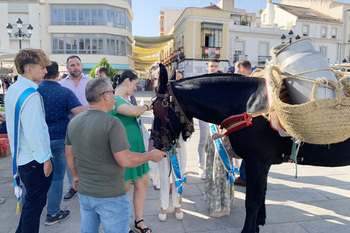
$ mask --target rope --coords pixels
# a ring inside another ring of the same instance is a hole
[[[332,89],[333,90],[337,88],[328,85],[328,80],[330,80],[323,77],[322,77],[314,79],[309,77],[303,76],[301,75],[314,72],[325,71],[332,71],[334,74],[334,70],[330,69],[323,69],[307,71],[300,73],[296,74],[282,73],[279,69],[278,67],[274,66],[270,68],[270,77],[272,76],[274,77],[273,71],[277,71],[280,77],[281,81],[284,79],[291,78],[316,84],[317,83],[326,88]],[[319,80],[324,80],[326,83],[326,85],[322,82]]]

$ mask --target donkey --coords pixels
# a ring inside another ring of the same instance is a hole
[[[219,125],[223,120],[230,116],[240,114],[245,112],[250,113],[258,111],[267,107],[266,87],[264,78],[246,77],[236,74],[208,74],[184,79],[168,83],[168,76],[165,67],[160,63],[160,74],[158,85],[157,95],[153,103],[154,117],[154,127],[151,133],[156,148],[165,150],[169,150],[181,133],[185,139],[189,137],[193,130],[192,118],[196,118]],[[242,233],[252,233],[259,232],[259,225],[264,225],[266,220],[265,198],[266,194],[268,173],[272,164],[280,164],[287,160],[285,155],[289,155],[292,147],[292,139],[280,137],[278,133],[270,127],[270,123],[262,115],[252,119],[252,127],[244,128],[229,135],[230,142],[237,155],[246,161],[246,172],[247,180],[245,205],[246,209],[246,217]],[[300,158],[299,164],[332,167],[350,165],[350,138],[343,142],[329,145],[323,145],[303,144],[300,149],[298,157]]]

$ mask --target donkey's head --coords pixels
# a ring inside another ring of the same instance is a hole
[[[171,145],[175,145],[177,139],[178,139],[181,132],[183,133],[184,139],[186,139],[186,130],[188,127],[186,123],[184,114],[181,112],[181,108],[175,99],[175,97],[172,92],[170,83],[168,85],[168,73],[165,67],[161,64],[159,64],[159,76],[157,84],[156,93],[156,98],[153,102],[154,122],[153,129],[150,137],[154,140],[154,145],[157,149],[170,150]]]

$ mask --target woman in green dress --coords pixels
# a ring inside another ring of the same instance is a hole
[[[136,89],[138,83],[138,79],[136,75],[130,71],[126,71],[116,81],[117,87],[115,95],[115,108],[110,113],[110,114],[119,118],[125,127],[130,145],[131,146],[130,151],[142,153],[145,152],[145,148],[142,134],[138,120],[139,116],[149,109],[148,105],[141,106],[137,106],[127,99],[131,96]],[[133,201],[135,217],[134,229],[138,232],[145,233],[150,233],[151,231],[145,224],[143,220],[143,210],[148,182],[148,177],[149,167],[148,162],[142,165],[134,168],[126,168],[125,173],[125,180],[127,192],[130,188],[131,181],[134,185]]]

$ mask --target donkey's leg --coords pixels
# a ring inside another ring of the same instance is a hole
[[[258,212],[256,226],[256,231],[257,233],[260,232],[259,226],[261,225],[261,226],[265,225],[266,221],[266,210],[265,203],[266,195],[267,183],[266,181],[265,186],[263,196],[260,207]]]
[[[247,182],[245,208],[246,206],[246,217],[244,227],[241,233],[254,233],[259,232],[258,224],[264,224],[266,216],[265,207],[265,203],[264,205],[266,190],[267,180],[267,176],[270,166],[270,164],[266,161],[259,161],[257,155],[254,156],[257,157],[252,160],[246,160],[246,168]]]
[[[257,219],[256,225],[257,223],[257,225],[261,225],[261,226],[265,225],[266,221],[266,212],[265,203],[266,195],[267,185],[267,181],[266,179],[264,190],[263,197],[258,214]]]

